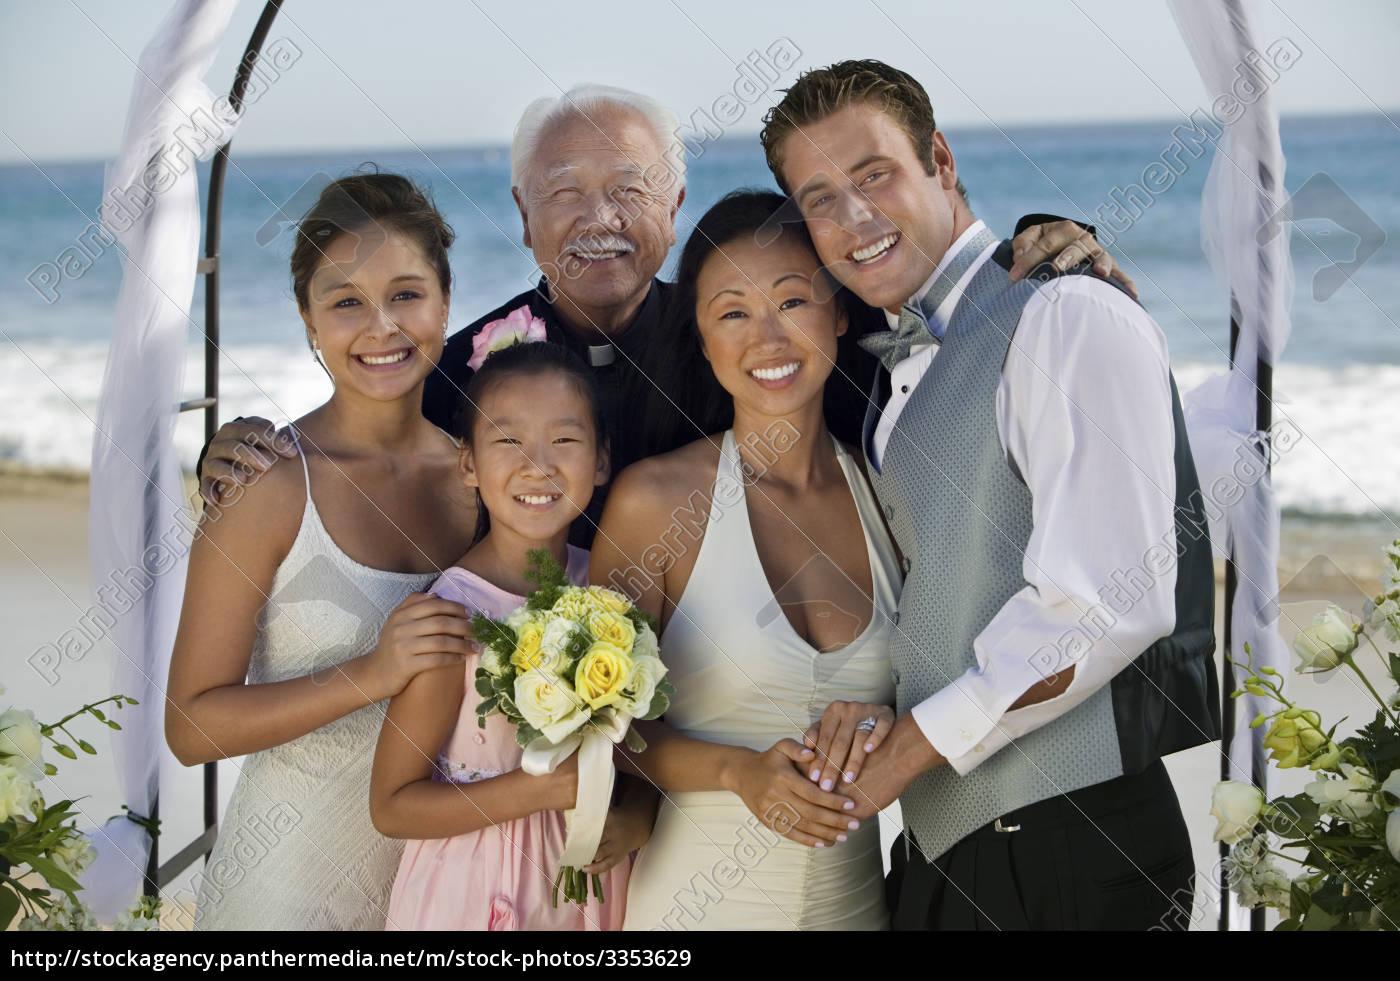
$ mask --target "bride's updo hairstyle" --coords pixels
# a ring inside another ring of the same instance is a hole
[[[451,277],[448,253],[456,235],[426,193],[405,177],[390,173],[363,173],[343,177],[326,185],[316,202],[299,223],[290,262],[294,295],[300,308],[305,311],[310,303],[309,284],[331,243],[344,234],[361,234],[366,248],[371,248],[388,232],[398,233],[414,243],[436,272],[444,296],[450,293]],[[366,236],[362,233],[374,228],[375,234]]]
[[[791,199],[769,190],[739,189],[724,196],[699,219],[684,246],[678,266],[676,285],[656,336],[647,338],[642,366],[649,381],[640,398],[646,409],[641,414],[645,455],[665,452],[732,426],[734,401],[718,382],[703,352],[696,313],[698,276],[707,259],[743,238],[764,246],[787,240],[817,255],[804,222]],[[824,269],[816,274],[825,281],[814,288],[846,307],[852,328],[838,339],[836,366],[825,387],[824,406],[827,422],[839,439],[857,443],[870,372],[854,342],[862,326],[871,321],[871,311],[832,279]],[[853,418],[858,421],[853,434],[842,424]]]

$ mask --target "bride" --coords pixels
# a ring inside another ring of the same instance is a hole
[[[771,221],[784,199],[773,193],[741,191],[724,198],[699,221],[683,252],[670,337],[657,339],[676,384],[659,386],[681,400],[695,425],[725,430],[632,466],[615,481],[593,548],[590,580],[624,590],[663,624],[662,651],[677,691],[663,723],[640,723],[650,747],[630,763],[665,791],[653,834],[632,873],[625,929],[885,929],[887,922],[877,821],[856,822],[848,815],[860,760],[888,731],[893,685],[886,651],[899,577],[894,551],[854,451],[834,440],[823,418],[823,393],[850,321],[800,224]],[[832,701],[842,701],[844,747],[823,733],[824,758],[810,729]]]

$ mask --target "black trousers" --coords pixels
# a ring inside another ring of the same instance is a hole
[[[1189,836],[1169,777],[1160,759],[1146,770],[1042,801],[999,818],[1002,827],[1019,829],[999,832],[994,822],[965,837],[930,863],[913,845],[907,857],[904,835],[894,843],[886,891],[894,930],[1114,930],[1185,929],[1190,920],[1194,883],[1194,869]]]

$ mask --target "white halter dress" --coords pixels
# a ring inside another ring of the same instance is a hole
[[[373,703],[294,740],[246,757],[210,860],[200,875],[195,928],[228,930],[383,930],[403,843],[380,835],[372,826],[368,806],[369,775],[386,703]],[[425,591],[438,574],[395,573],[368,567],[345,555],[325,529],[312,497],[305,457],[301,457],[308,488],[299,534],[277,572],[260,619],[247,679],[251,685],[296,678],[368,653],[375,647],[387,616],[409,593]]]
[[[733,433],[726,433],[717,471],[711,510],[693,573],[661,640],[661,653],[677,691],[665,716],[667,724],[694,738],[764,750],[783,738],[798,738],[834,699],[893,704],[894,691],[887,651],[899,580],[895,554],[864,476],[839,442],[837,454],[860,514],[874,589],[870,622],[849,646],[820,653],[798,635],[778,606],[755,549]],[[666,794],[652,836],[631,873],[625,929],[715,930],[887,929],[878,821],[871,819],[836,846],[814,850],[782,838],[755,817],[735,794],[719,791]]]

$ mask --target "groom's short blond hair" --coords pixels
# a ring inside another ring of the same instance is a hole
[[[890,116],[909,137],[917,157],[929,175],[937,172],[932,157],[932,139],[936,124],[929,96],[920,83],[908,74],[877,59],[844,61],[806,72],[785,92],[784,98],[765,115],[760,136],[770,170],[785,193],[792,194],[782,175],[783,147],[786,139],[806,126],[816,123],[853,104],[871,105]],[[966,198],[965,189],[960,179],[956,190]]]

